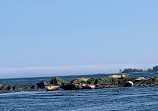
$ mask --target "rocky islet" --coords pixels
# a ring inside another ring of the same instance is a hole
[[[53,77],[51,81],[49,83],[45,81],[38,82],[36,85],[37,86],[31,85],[32,86],[18,85],[13,86],[6,84],[4,84],[0,83],[0,90],[32,90],[45,89],[49,91],[62,90],[73,90],[90,89],[96,89],[112,87],[128,87],[145,86],[151,86],[158,85],[158,77],[146,78],[142,77],[136,78],[125,76],[117,75],[113,75],[105,78],[83,78],[85,77],[78,78],[69,82],[59,77]],[[116,78],[117,77],[119,78]]]

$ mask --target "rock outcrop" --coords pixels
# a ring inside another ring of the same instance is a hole
[[[37,87],[33,86],[34,85],[30,86],[18,85],[17,85],[13,87],[13,90],[28,90],[37,89]]]
[[[32,85],[33,86],[29,86],[19,85],[12,86],[5,84],[1,84],[0,82],[0,90],[28,90],[37,89],[37,87]]]
[[[49,85],[46,81],[42,81],[36,84],[37,86],[37,88],[41,89],[45,89],[45,87]]]
[[[51,79],[53,80],[50,81],[50,84],[57,86],[67,85],[69,82],[59,77],[55,77]]]
[[[12,86],[5,84],[1,84],[0,82],[0,90],[28,90],[41,89],[45,89],[49,91],[54,91],[59,89],[68,90],[72,90],[89,89],[95,89],[111,87],[124,87],[147,86],[151,86],[158,85],[158,77],[146,78],[142,77],[138,78],[133,78],[127,77],[125,74],[124,76],[122,75],[120,76],[119,74],[118,78],[111,76],[107,78],[80,78],[73,80],[69,83],[68,81],[64,80],[63,79],[58,77],[54,77],[50,82],[51,83],[48,83],[44,81],[37,83],[37,86],[32,86],[18,85]]]
[[[153,77],[151,78],[138,80],[136,78],[133,82],[135,87],[136,86],[151,86],[158,85],[158,77]]]
[[[63,85],[59,88],[62,88],[64,90],[77,90],[81,89],[77,86],[73,84],[66,84],[68,85]]]
[[[13,89],[10,85],[2,84],[0,82],[0,90],[12,90]]]
[[[62,89],[67,90],[73,90],[86,89],[94,89],[97,87],[93,84],[88,84],[87,81],[91,78],[86,78],[82,77],[71,81],[71,83],[64,85],[61,86]]]

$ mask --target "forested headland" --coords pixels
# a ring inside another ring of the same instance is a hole
[[[154,68],[148,68],[147,70],[141,69],[131,68],[127,68],[122,71],[122,73],[129,73],[136,72],[134,73],[139,72],[158,72],[158,65],[154,66],[152,67]]]

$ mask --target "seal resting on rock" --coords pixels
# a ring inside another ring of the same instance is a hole
[[[112,75],[108,77],[111,78],[118,78],[116,79],[121,78],[127,78],[128,76],[129,75],[124,73],[121,75]]]
[[[79,84],[82,90],[83,89],[95,89],[97,87],[94,85],[90,84],[86,84],[82,83],[84,84]]]
[[[85,87],[87,89],[95,89],[97,87],[94,85],[90,84],[86,84]]]
[[[50,86],[45,86],[45,89],[48,91],[54,91],[58,89],[59,87],[60,86],[48,85]]]
[[[135,79],[135,81],[147,80],[147,78],[142,77],[138,77],[140,78]]]
[[[74,84],[78,84],[86,82],[91,78],[86,78],[82,77],[77,79],[76,79],[73,81],[71,82]]]
[[[134,85],[132,81],[127,81],[124,86],[125,87],[132,87]]]

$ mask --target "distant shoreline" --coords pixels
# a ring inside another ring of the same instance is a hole
[[[102,75],[107,75],[118,74],[122,74],[120,73],[106,73],[108,74],[104,73],[100,73],[96,74],[78,74],[74,75],[76,74],[68,75],[59,75],[58,77],[66,77],[71,76],[69,77],[78,76],[89,76]],[[42,76],[34,77],[36,76],[28,77],[17,77],[13,78],[15,77],[5,78],[0,78],[0,80],[11,79],[21,79],[32,78],[30,79],[37,78],[49,78],[56,77],[58,76],[56,75],[52,76]],[[155,73],[153,74],[158,73],[158,71],[154,72],[130,72],[127,74],[140,74],[151,73]]]

